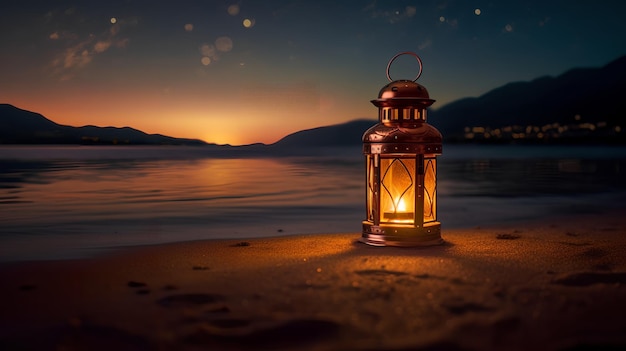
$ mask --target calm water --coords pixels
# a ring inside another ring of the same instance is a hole
[[[0,147],[0,259],[7,260],[81,257],[96,253],[103,249],[121,246],[216,238],[236,238],[317,233],[359,232],[364,213],[364,162],[359,149],[327,153],[334,156],[227,158],[209,154],[201,147],[6,147]],[[486,226],[501,222],[531,220],[557,214],[604,211],[611,206],[621,205],[626,198],[626,148],[594,147],[446,146],[439,163],[439,213],[443,228]]]

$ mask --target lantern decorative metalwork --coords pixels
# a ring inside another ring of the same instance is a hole
[[[377,99],[371,101],[379,110],[379,123],[367,130],[363,136],[363,146],[366,162],[366,219],[362,222],[363,226],[361,241],[368,244],[378,246],[417,246],[434,245],[443,243],[437,212],[437,157],[442,151],[442,135],[438,130],[426,122],[427,109],[435,100],[430,99],[426,88],[416,82],[422,72],[422,62],[419,56],[412,52],[402,52],[393,57],[389,62],[387,68],[387,77],[390,82],[381,89]],[[391,80],[389,70],[393,61],[401,55],[413,55],[419,63],[419,72],[414,80]]]

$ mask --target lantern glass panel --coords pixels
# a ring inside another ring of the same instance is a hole
[[[416,164],[415,158],[381,158],[380,163],[380,173],[381,181],[380,198],[381,222],[388,222],[413,224],[415,220],[415,204]]]
[[[375,209],[376,207],[375,202],[375,198],[377,183],[377,176],[375,165],[375,157],[372,155],[367,155],[367,163],[366,161],[367,169],[367,186],[366,193],[367,202],[366,200],[367,207],[366,211],[368,220],[373,221],[375,217]]]
[[[424,222],[431,222],[437,220],[436,205],[437,190],[436,177],[436,160],[433,156],[433,158],[425,158],[424,161]]]

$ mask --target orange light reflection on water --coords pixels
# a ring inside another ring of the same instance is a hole
[[[16,199],[12,205],[12,211],[3,211],[0,220],[3,224],[32,224],[38,222],[52,224],[105,221],[110,224],[118,221],[151,219],[156,222],[174,218],[184,222],[185,218],[196,220],[234,220],[251,214],[260,219],[269,207],[286,212],[299,208],[321,208],[346,205],[360,207],[362,199],[361,167],[343,167],[344,172],[334,167],[325,167],[323,163],[299,164],[280,159],[201,159],[185,160],[124,160],[91,162],[87,161],[55,162],[41,165],[42,169],[34,170],[36,181],[27,180],[34,175],[22,174],[26,182],[17,189],[11,189],[12,194],[0,195]],[[355,174],[345,173],[346,168]],[[0,193],[9,191],[0,188]]]

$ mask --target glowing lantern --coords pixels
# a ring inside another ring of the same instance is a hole
[[[440,232],[440,223],[437,217],[437,177],[436,156],[442,153],[442,135],[438,130],[426,122],[427,108],[435,101],[430,99],[426,88],[416,83],[422,72],[422,60],[413,52],[402,52],[392,58],[387,67],[387,78],[391,81],[380,90],[378,99],[370,101],[379,109],[379,122],[364,133],[363,139],[366,162],[366,218],[363,222],[362,242],[379,246],[418,246],[439,244],[443,242]],[[406,54],[414,56],[419,64],[419,72],[415,80],[392,80],[389,74],[389,69],[395,58]]]

